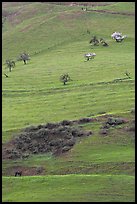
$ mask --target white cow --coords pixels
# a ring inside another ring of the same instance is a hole
[[[128,36],[124,35],[122,37],[122,33],[118,32],[115,32],[110,36],[118,42],[121,42],[123,39],[127,37]]]
[[[88,54],[84,54],[84,56],[87,60],[87,61],[94,58],[96,55],[95,53],[86,53]]]
[[[122,37],[122,33],[118,32],[114,32],[111,36],[114,40],[116,37]]]

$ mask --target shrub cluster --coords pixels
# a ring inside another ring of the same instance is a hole
[[[93,133],[90,131],[85,131],[80,128],[72,126],[73,122],[65,120],[59,123],[48,123],[44,125],[32,126],[26,128],[20,133],[15,137],[14,141],[12,141],[14,145],[12,149],[6,149],[6,152],[8,159],[27,158],[30,154],[34,154],[45,153],[50,152],[55,155],[60,154],[69,150],[73,147],[76,142],[76,138],[83,137],[91,135]],[[82,118],[81,122],[89,122],[89,120],[84,121]]]

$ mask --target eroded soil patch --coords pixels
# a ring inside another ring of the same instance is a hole
[[[45,169],[42,167],[30,167],[16,166],[12,166],[14,167],[6,168],[6,170],[3,175],[4,177],[4,175],[8,176],[6,175],[10,176],[14,176],[16,171],[20,171],[22,172],[22,176],[27,176],[40,175],[44,175],[45,173]]]

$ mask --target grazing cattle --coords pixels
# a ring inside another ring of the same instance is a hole
[[[92,45],[97,46],[99,45],[99,41],[96,36],[92,36],[94,37],[91,39],[89,43]]]
[[[121,37],[122,35],[123,34],[119,32],[115,32],[110,36],[114,39],[118,37]]]
[[[114,32],[111,36],[112,38],[116,40],[116,42],[122,42],[124,38],[128,37],[125,35],[122,36],[122,33],[116,32]]]
[[[104,46],[109,46],[108,43],[104,42],[101,44]]]
[[[82,8],[83,11],[87,11],[87,8]]]
[[[87,59],[87,61],[94,58],[96,55],[95,53],[88,53],[83,56]]]
[[[119,37],[121,36],[115,38],[116,42],[122,42],[124,38],[128,37],[125,35],[123,36]]]
[[[21,176],[22,175],[22,171],[16,171],[15,174],[15,178],[17,176]]]
[[[105,42],[103,38],[100,38],[100,43],[104,46],[109,46],[108,43]]]

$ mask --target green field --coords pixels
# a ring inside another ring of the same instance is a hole
[[[39,176],[31,177],[13,178],[3,177],[3,183],[5,184],[3,189],[3,193],[8,193],[3,200],[3,202],[12,202],[16,200],[16,202],[38,202],[36,201],[46,202],[50,201],[51,202],[96,202],[98,199],[98,202],[118,202],[121,200],[124,202],[134,202],[134,176],[115,175],[117,176],[111,175],[80,175],[82,174],[77,175],[71,174],[73,175],[57,176]],[[31,191],[29,190],[31,185]],[[7,188],[4,187],[7,185]],[[128,182],[128,187],[127,185]]]
[[[128,120],[134,120],[134,115],[130,112],[135,106],[135,19],[134,15],[127,15],[130,13],[134,14],[135,10],[135,6],[134,2],[111,2],[111,4],[96,6],[92,7],[88,6],[89,10],[99,9],[109,11],[116,11],[120,14],[101,13],[89,11],[85,12],[81,10],[82,5],[78,6],[59,5],[47,3],[33,2],[2,2],[2,14],[7,16],[3,25],[2,32],[2,138],[3,144],[11,140],[23,128],[33,125],[45,124],[49,122],[59,122],[65,120],[77,120],[81,118],[88,117],[98,118],[103,113],[122,117]],[[26,159],[10,160],[3,160],[3,165],[2,169],[3,177],[3,202],[28,202],[32,201],[51,202],[74,202],[101,202],[132,202],[135,200],[134,175],[135,149],[134,144],[134,133],[126,131],[126,124],[116,127],[112,127],[106,137],[99,134],[100,128],[104,120],[83,125],[83,129],[93,131],[93,135],[83,139],[79,139],[70,151],[59,157],[55,157],[51,154],[45,154],[33,155]],[[43,166],[45,170],[44,175],[38,176],[23,176],[19,178],[15,178],[6,172],[11,171],[17,166],[27,168]],[[31,59],[26,66],[21,62],[17,61],[15,67],[10,73],[4,64],[6,59],[11,59],[16,61],[18,55],[25,51],[30,54]],[[95,35],[99,38],[104,38],[109,45],[108,47],[98,46],[90,46],[89,41]],[[117,43],[111,38],[111,34],[115,31],[121,32],[128,37],[121,43]],[[72,80],[64,86],[59,79],[62,73],[69,73]],[[95,52],[96,56],[94,59],[86,62],[84,58],[84,54],[90,52]],[[125,74],[126,71],[130,72],[131,78],[127,78]],[[4,73],[8,74],[8,78],[4,77]],[[120,12],[128,13],[122,16]],[[89,29],[90,34],[86,33]]]

